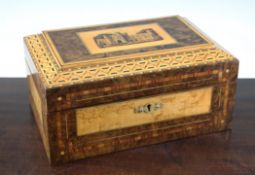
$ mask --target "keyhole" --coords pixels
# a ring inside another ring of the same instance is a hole
[[[151,111],[151,105],[149,103],[147,106],[148,111]]]

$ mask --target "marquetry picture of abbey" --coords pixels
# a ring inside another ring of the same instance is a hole
[[[177,40],[165,29],[158,23],[154,22],[154,23],[143,24],[137,25],[121,26],[115,27],[114,26],[97,30],[92,30],[80,31],[76,33],[82,43],[85,47],[90,56],[100,54],[107,55],[118,56],[114,54],[122,54],[130,52],[138,53],[143,49],[166,45],[173,44],[177,43]]]
[[[144,29],[134,34],[129,34],[126,32],[122,32],[106,33],[100,34],[94,37],[94,40],[98,47],[103,48],[111,47],[116,46],[129,45],[142,43],[156,41],[162,40],[163,38],[159,35],[152,29],[148,28],[149,29]]]

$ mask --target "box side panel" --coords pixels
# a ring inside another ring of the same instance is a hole
[[[27,78],[29,94],[29,99],[31,108],[41,136],[48,159],[50,160],[50,151],[48,135],[47,112],[47,104],[45,96],[45,91],[46,91],[41,81],[37,70],[29,53],[27,49],[26,48],[26,43],[25,46],[25,58],[27,73]]]
[[[50,154],[49,141],[47,131],[47,121],[45,113],[42,111],[43,105],[42,101],[40,97],[35,84],[31,76],[28,76],[27,79],[29,87],[29,99],[31,108],[36,122],[39,129],[40,134],[42,139],[45,150],[48,158],[50,159]]]
[[[176,94],[186,92],[190,92],[211,87],[213,89],[212,93],[210,113],[199,112],[192,115],[171,115],[168,119],[167,117],[162,120],[156,120],[150,123],[146,123],[138,122],[138,125],[131,125],[123,127],[119,125],[115,128],[108,128],[102,131],[101,130],[90,132],[89,128],[81,129],[86,124],[82,124],[79,115],[80,111],[87,118],[86,112],[89,107],[82,108],[50,113],[49,119],[51,124],[52,136],[51,140],[56,142],[53,146],[54,153],[53,164],[57,164],[92,156],[118,151],[140,146],[168,141],[181,138],[225,130],[229,124],[234,103],[235,86],[236,82],[238,67],[238,60],[228,62],[224,62],[216,64],[212,66],[197,67],[186,69],[188,71],[175,72],[169,75],[175,75],[176,79],[166,86],[162,86],[154,95],[152,91],[144,91],[141,97],[136,96],[137,100],[144,99],[146,104],[146,99],[157,97],[168,94]],[[128,114],[122,120],[127,120],[137,114]],[[153,118],[156,114],[160,118],[164,115],[153,113],[147,113]],[[129,100],[126,99],[122,102],[127,104],[127,108],[129,108]],[[94,105],[95,112],[102,105]],[[183,77],[188,77],[192,73],[191,79],[183,79]],[[91,124],[98,124],[98,122],[94,122],[90,119]],[[181,99],[185,101],[185,95]],[[125,115],[119,115],[120,118]],[[100,114],[104,117],[108,116]],[[120,120],[118,124],[122,124]],[[109,102],[109,105],[114,104]],[[85,123],[90,121],[86,120]]]

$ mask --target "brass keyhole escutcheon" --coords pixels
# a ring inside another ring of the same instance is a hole
[[[158,109],[162,108],[163,104],[161,103],[147,103],[149,104],[144,104],[146,105],[136,107],[134,110],[135,113],[147,113],[158,110]]]

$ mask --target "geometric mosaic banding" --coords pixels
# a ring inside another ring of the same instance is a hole
[[[162,54],[156,54],[148,56],[143,56],[132,58],[126,60],[101,64],[90,66],[79,67],[67,69],[61,69],[61,65],[58,65],[53,55],[49,52],[49,48],[47,47],[43,38],[41,35],[34,35],[24,38],[28,49],[37,69],[42,80],[48,88],[61,86],[71,84],[87,82],[124,76],[128,75],[141,74],[148,72],[155,71],[161,71],[165,69],[172,69],[194,65],[209,64],[226,60],[232,60],[233,56],[229,54],[225,51],[218,48],[212,45],[206,48],[194,47],[188,48],[184,51],[174,51]]]

